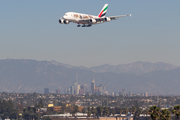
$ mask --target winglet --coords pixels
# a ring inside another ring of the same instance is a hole
[[[133,14],[128,15],[131,17],[132,15]]]

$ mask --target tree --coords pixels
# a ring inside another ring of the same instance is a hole
[[[160,116],[160,120],[169,120],[170,118],[170,112],[168,110],[164,109],[163,111],[162,109]]]
[[[79,110],[79,108],[76,104],[74,107],[74,111],[76,114]]]
[[[135,111],[136,111],[136,107],[133,106],[131,109],[132,114],[134,115]]]
[[[122,110],[123,109],[119,108],[119,118],[120,116],[119,120],[121,118]]]
[[[159,107],[155,106],[151,106],[153,107],[150,107],[149,112],[151,116],[152,120],[157,120],[158,119],[160,114],[160,110]]]
[[[114,117],[115,113],[115,109],[113,108],[111,112],[113,115]]]
[[[86,113],[84,106],[82,110],[83,116],[84,116],[85,111]]]
[[[146,115],[146,120],[147,120],[147,115],[149,111],[147,107],[146,109],[142,111],[144,115],[145,113]]]
[[[174,108],[172,112],[173,112],[173,115],[174,113],[179,120],[180,112],[180,105],[176,105],[178,106],[174,106]]]
[[[124,115],[125,113],[127,117],[128,109],[126,108],[124,108],[123,111]]]
[[[38,105],[39,108],[42,108],[44,105],[42,99],[40,99],[40,101]]]
[[[105,106],[104,109],[104,115],[107,116],[109,115],[109,110],[107,106]]]
[[[91,111],[87,111],[89,112],[87,114],[89,118],[91,115]]]
[[[97,111],[93,106],[91,110],[93,115],[95,118],[95,114],[97,113]]]
[[[91,110],[89,106],[88,106],[87,110],[88,108],[88,112]]]
[[[98,106],[96,107],[98,115],[102,116],[103,112],[103,110],[104,110],[102,106]]]
[[[11,114],[10,114],[9,118],[12,119],[17,119],[18,115],[17,117],[18,113],[13,113]]]

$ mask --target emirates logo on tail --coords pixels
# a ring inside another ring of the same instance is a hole
[[[105,4],[101,11],[100,12],[98,16],[99,17],[104,17],[106,14],[108,6],[108,4]]]

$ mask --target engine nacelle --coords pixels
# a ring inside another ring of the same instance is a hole
[[[96,23],[96,20],[94,19],[90,19],[91,24],[92,23]]]
[[[108,17],[106,17],[105,20],[106,21],[108,22],[112,20]]]
[[[69,21],[68,20],[60,19],[59,18],[59,23],[62,24],[69,24]]]
[[[62,24],[64,24],[64,20],[63,19],[59,19],[59,23]]]
[[[69,24],[69,21],[68,20],[64,20],[64,24]]]

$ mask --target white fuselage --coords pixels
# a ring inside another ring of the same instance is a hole
[[[95,19],[100,17],[92,15],[91,15],[79,13],[73,12],[69,12],[65,13],[65,15],[63,17],[64,20],[69,20],[67,21],[72,22],[80,24],[98,24],[103,22],[99,22],[91,23],[87,22],[88,19]]]

